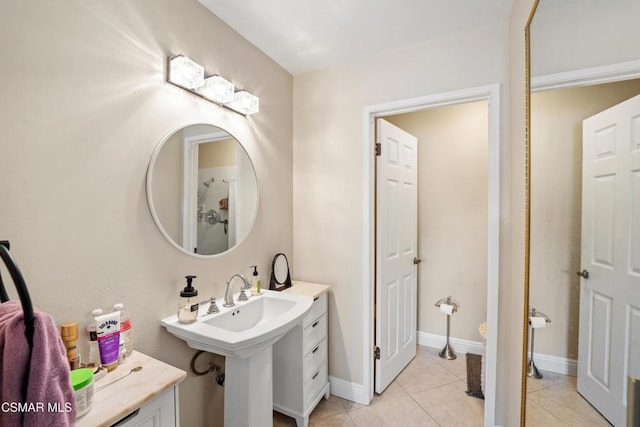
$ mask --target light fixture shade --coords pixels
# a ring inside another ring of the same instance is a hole
[[[242,90],[236,92],[233,84],[217,74],[204,79],[205,72],[204,67],[184,55],[178,55],[168,58],[168,70],[167,81],[188,91],[212,102],[246,116],[259,112],[259,98],[246,91]]]
[[[205,79],[203,85],[195,89],[196,92],[202,96],[212,101],[222,104],[232,101],[234,97],[234,91],[235,89],[233,84],[222,77],[218,75],[214,75]]]
[[[169,72],[168,81],[178,86],[191,90],[202,86],[204,82],[204,68],[200,65],[184,55],[180,55],[169,59]]]
[[[245,115],[253,114],[259,112],[259,98],[246,91],[239,91],[235,92],[233,100],[225,104],[229,108],[235,111]]]

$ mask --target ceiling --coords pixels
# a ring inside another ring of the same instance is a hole
[[[198,0],[203,5],[287,70],[294,75],[333,65],[351,58],[400,47],[494,23],[507,21],[513,0],[269,0]]]

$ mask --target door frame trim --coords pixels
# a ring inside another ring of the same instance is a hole
[[[199,181],[198,180],[198,149],[201,144],[223,140],[229,138],[229,134],[224,130],[202,134],[185,136],[182,142],[183,166],[182,181],[182,209],[184,220],[182,226],[182,239],[181,243],[183,250],[190,254],[194,254],[194,248],[197,248],[197,197]]]
[[[369,403],[374,397],[374,368],[373,357],[374,329],[374,294],[373,289],[375,277],[374,265],[375,255],[374,239],[375,227],[375,206],[374,202],[375,190],[375,119],[379,117],[483,100],[488,102],[488,229],[487,314],[487,336],[498,338],[499,281],[500,175],[500,112],[501,90],[500,83],[444,93],[366,106],[363,115],[364,142],[363,147],[364,164],[363,183],[364,187],[363,214],[363,252],[364,256],[363,269],[363,324],[365,329],[363,355],[363,384]],[[484,425],[495,425],[496,406],[497,338],[487,340],[485,360],[486,366]]]
[[[571,71],[537,76],[531,78],[531,92],[537,92],[550,90],[617,82],[640,78],[640,60],[631,61],[601,66],[579,69]]]

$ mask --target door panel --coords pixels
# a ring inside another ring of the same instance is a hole
[[[628,374],[640,379],[640,254],[640,95],[626,101],[585,120],[583,126],[582,261],[582,267],[590,272],[589,278],[581,278],[578,380],[578,391],[614,425],[624,425],[626,417],[626,391]]]
[[[625,361],[624,366],[625,368],[624,377],[630,376],[634,378],[640,378],[640,356],[640,307],[636,307],[628,306],[626,319],[625,354]],[[623,393],[624,404],[626,405],[626,388],[627,384],[625,381],[625,389]]]
[[[375,391],[380,394],[415,356],[416,352],[417,295],[416,268],[413,261],[416,256],[417,240],[417,138],[381,119],[377,119],[377,142],[381,144],[381,154],[377,159],[376,196],[377,210],[376,231],[377,238],[376,251],[376,344],[380,349],[380,359],[376,360],[375,366],[376,372]]]
[[[631,172],[630,198],[630,208],[631,216],[630,220],[629,247],[630,252],[629,257],[629,270],[630,274],[640,277],[640,171],[636,170]]]
[[[387,223],[385,229],[387,245],[387,260],[391,260],[397,258],[399,255],[399,231],[398,210],[400,201],[398,187],[398,182],[393,180],[388,180],[384,183],[386,184],[387,198],[387,203],[385,207],[387,211]]]
[[[387,328],[386,357],[387,361],[393,359],[398,353],[398,333],[397,316],[394,315],[398,301],[398,291],[399,293],[398,281],[394,281],[387,285],[387,307],[386,311],[387,319]]]
[[[589,366],[588,373],[590,377],[608,391],[610,383],[609,378],[611,331],[611,307],[612,303],[611,299],[592,291],[591,304],[590,334],[589,339],[590,340],[588,363]]]
[[[615,216],[615,175],[608,175],[595,177],[593,185],[594,190],[593,211],[593,216],[592,237],[593,241],[592,262],[603,267],[613,267],[613,256]]]
[[[412,273],[405,276],[403,282],[403,290],[402,294],[404,298],[402,308],[402,313],[410,313],[416,311],[413,306],[415,300],[413,296],[413,292],[414,280],[415,278],[413,273]],[[404,347],[416,342],[416,333],[411,316],[403,316],[402,319],[403,320],[402,331],[403,332],[401,345]]]

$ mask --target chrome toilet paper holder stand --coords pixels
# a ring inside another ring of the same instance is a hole
[[[532,327],[530,319],[528,321],[530,328],[530,355],[527,368],[527,376],[534,379],[540,379],[544,377],[538,370],[535,364],[533,356],[534,354],[534,340],[535,328]],[[536,310],[536,308],[531,308],[529,317],[542,317],[545,319],[545,323],[550,323],[551,321],[549,317],[545,314],[541,312]]]
[[[447,313],[446,338],[446,343],[443,349],[439,352],[439,356],[447,360],[453,360],[457,358],[456,354],[452,348],[449,341],[450,337],[450,321],[451,315]],[[442,298],[436,302],[435,306],[439,308],[443,304],[445,304],[453,306],[452,314],[458,311],[459,303],[455,301],[449,296],[445,298]]]

